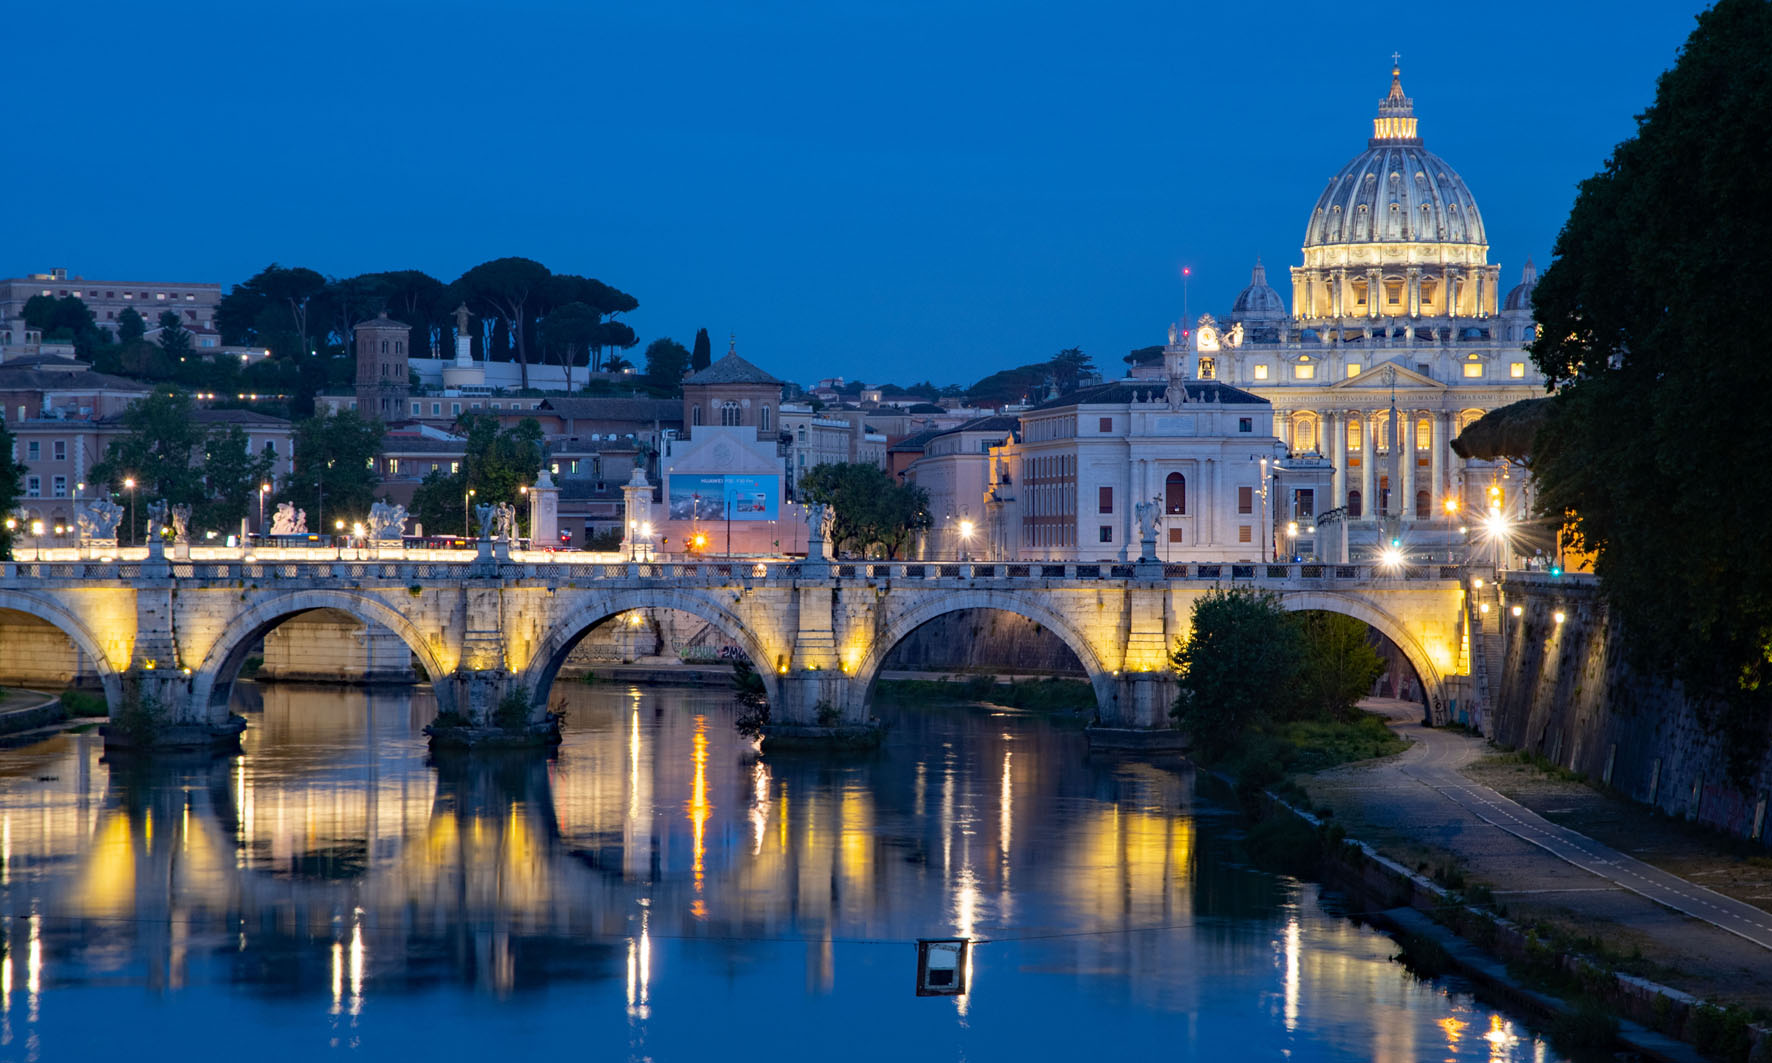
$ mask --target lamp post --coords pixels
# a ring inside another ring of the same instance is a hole
[[[1268,552],[1267,542],[1269,533],[1268,516],[1268,469],[1269,459],[1265,457],[1259,459],[1261,479],[1260,484],[1260,501],[1258,519],[1261,526],[1261,539],[1260,546],[1261,554],[1265,557]]]
[[[126,477],[124,484],[129,493],[130,499],[130,545],[134,544],[135,529],[134,525],[135,507],[135,494],[136,482],[133,477]]]
[[[472,538],[469,507],[470,499],[476,494],[476,490],[472,488],[468,488],[464,493],[464,538],[470,539]]]
[[[959,523],[959,531],[961,542],[961,561],[969,561],[969,547],[974,528],[973,522],[968,519],[962,519]]]
[[[270,483],[260,483],[258,490],[258,523],[257,530],[258,536],[262,539],[264,535],[264,508],[266,496],[270,488]]]

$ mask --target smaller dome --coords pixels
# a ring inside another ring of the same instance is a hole
[[[1533,262],[1529,257],[1522,271],[1522,281],[1507,294],[1504,305],[1505,311],[1531,311],[1531,295],[1537,283],[1537,272]]]
[[[1255,320],[1275,320],[1286,316],[1286,307],[1279,293],[1268,284],[1264,267],[1259,259],[1252,270],[1251,283],[1236,298],[1230,316],[1232,320],[1250,321]]]

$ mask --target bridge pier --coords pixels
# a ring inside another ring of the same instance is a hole
[[[1179,691],[1174,671],[1122,672],[1110,677],[1105,685],[1098,676],[1096,683],[1101,719],[1086,730],[1091,750],[1110,751],[1179,752],[1186,748],[1185,737],[1175,726],[1170,713]],[[1102,686],[1109,687],[1109,697],[1101,698]]]
[[[433,749],[522,748],[557,745],[561,740],[560,719],[546,708],[545,695],[539,700],[533,691],[526,689],[515,674],[503,669],[474,669],[465,667],[432,685],[438,696],[439,714],[425,729]]]
[[[879,744],[883,735],[879,722],[873,718],[862,691],[858,697],[857,682],[841,670],[803,669],[776,676],[776,698],[771,702],[770,723],[763,728],[764,749],[818,748],[871,748]]]

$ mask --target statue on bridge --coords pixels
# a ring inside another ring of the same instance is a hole
[[[1134,504],[1134,513],[1140,536],[1140,560],[1156,560],[1156,543],[1162,523],[1161,505],[1156,500],[1143,500]]]
[[[480,526],[480,540],[489,541],[493,538],[497,516],[498,506],[492,503],[481,503],[474,506],[474,514]]]
[[[496,517],[495,536],[508,542],[516,542],[518,535],[517,510],[511,503],[498,503]]]
[[[166,500],[162,499],[146,504],[147,523],[146,534],[148,542],[154,542],[164,536],[167,524],[169,506]]]
[[[296,509],[291,502],[279,502],[269,533],[274,536],[300,535],[306,533],[305,510]]]
[[[76,514],[76,519],[80,540],[116,541],[117,529],[124,513],[123,506],[105,499],[82,500]]]
[[[834,509],[829,505],[821,503],[811,503],[805,506],[805,515],[809,528],[807,561],[828,561],[832,559],[835,545],[832,541],[835,517]]]
[[[373,504],[369,512],[367,521],[370,541],[386,541],[397,540],[402,537],[407,514],[406,508],[400,505],[378,502]]]
[[[189,529],[192,507],[187,504],[178,504],[171,507],[171,521],[174,533],[174,543],[189,543]]]

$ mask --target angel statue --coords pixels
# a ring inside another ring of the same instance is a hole
[[[475,516],[480,526],[480,539],[484,541],[489,540],[493,537],[495,521],[498,507],[492,503],[480,503],[473,506]]]
[[[151,542],[163,536],[167,521],[169,506],[167,502],[162,499],[146,504],[147,526],[147,539]]]
[[[187,504],[179,504],[171,507],[171,518],[174,531],[174,541],[180,543],[189,543],[189,527],[192,508]]]
[[[123,507],[106,499],[85,500],[76,515],[80,538],[85,540],[114,541],[117,537],[117,527],[123,515]]]
[[[509,542],[514,542],[517,538],[517,515],[515,507],[508,503],[498,503],[495,536]]]
[[[372,541],[384,541],[401,539],[407,515],[406,507],[400,505],[378,502],[372,505],[368,517],[369,536]]]

